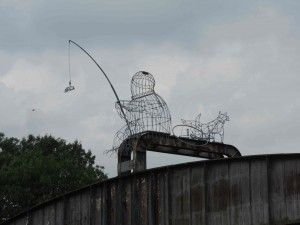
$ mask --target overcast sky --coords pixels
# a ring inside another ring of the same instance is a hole
[[[71,76],[75,91],[66,94],[62,92],[69,82],[68,61],[68,39],[73,40],[86,49],[102,67],[109,77],[121,99],[130,99],[130,81],[133,74],[141,70],[148,71],[154,75],[156,82],[156,91],[167,103],[171,112],[173,126],[181,123],[180,119],[193,119],[201,112],[203,122],[207,122],[215,118],[220,110],[229,114],[230,121],[225,124],[225,135],[224,142],[236,146],[244,155],[299,152],[300,120],[300,0],[276,1],[256,1],[146,0],[69,0],[0,0],[0,131],[9,137],[23,137],[29,134],[40,135],[50,134],[72,142],[76,139],[80,140],[85,149],[91,149],[97,158],[97,164],[103,165],[110,178],[116,175],[116,156],[107,156],[102,153],[111,148],[114,134],[125,124],[114,109],[115,97],[106,80],[94,63],[76,46],[71,46]],[[186,158],[155,154],[149,154],[148,167],[183,162]]]

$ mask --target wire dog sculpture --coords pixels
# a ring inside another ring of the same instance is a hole
[[[114,138],[112,150],[115,151],[119,148],[120,144],[130,136],[138,134],[147,131],[153,131],[170,134],[171,128],[171,116],[167,105],[163,99],[157,94],[156,94],[154,89],[155,85],[155,80],[152,74],[144,71],[140,71],[135,73],[131,81],[131,93],[132,95],[131,100],[122,100],[116,102],[115,107],[118,113],[123,120],[124,116],[121,112],[121,108],[125,113],[125,115],[128,121],[129,122],[116,133]]]
[[[224,137],[224,126],[225,122],[230,120],[228,115],[226,114],[228,113],[221,113],[221,111],[220,110],[219,114],[216,119],[213,120],[207,123],[201,123],[200,121],[201,113],[194,119],[196,120],[186,120],[182,119],[182,124],[175,126],[173,129],[179,126],[184,127],[188,127],[187,132],[187,136],[192,139],[198,140],[202,140],[208,142],[215,142],[216,140],[216,135],[220,135],[220,142],[223,143]]]

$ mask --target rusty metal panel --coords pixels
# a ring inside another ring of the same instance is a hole
[[[286,209],[285,186],[284,184],[285,180],[285,166],[280,159],[276,159],[278,160],[270,160],[269,165],[269,194],[270,198],[269,201],[270,207],[269,205],[270,213],[270,221],[271,223],[275,223],[275,221],[279,221],[285,219],[287,215]]]
[[[60,199],[55,202],[55,223],[53,224],[58,225],[64,225],[64,214],[65,216],[64,209],[64,199]]]
[[[103,213],[103,209],[102,211],[103,205],[103,196],[102,194],[103,190],[102,186],[97,186],[92,188],[91,197],[91,216],[90,221],[91,219],[91,225],[103,225],[103,219],[102,221]]]
[[[55,219],[55,203],[51,203],[53,204],[46,205],[43,210],[44,210],[43,219],[43,224],[46,225],[54,225],[56,224]]]
[[[107,183],[99,185],[93,188],[91,199],[91,225],[104,225],[108,224],[107,219],[108,221],[109,207],[109,201],[110,197],[107,188]]]
[[[243,225],[249,225],[253,224],[251,220],[251,204],[250,206],[251,201],[251,197],[250,192],[251,194],[250,179],[250,163],[247,161],[239,161],[240,165],[240,175],[241,195],[241,202],[242,200],[241,215],[242,216],[241,223]]]
[[[284,175],[285,179],[284,187],[286,191],[286,205],[287,217],[291,220],[295,220],[300,218],[300,160],[298,159],[286,159],[284,163],[285,171]]]
[[[120,174],[124,172],[131,171],[133,168],[134,170],[134,161],[132,160],[128,160],[130,161],[125,161],[118,164],[118,174]]]
[[[117,211],[116,212],[116,223],[119,224],[126,225],[131,224],[131,180],[129,179],[119,179],[117,183],[117,193],[123,193],[116,196]]]
[[[96,187],[94,186],[90,186],[90,225],[95,225],[95,221],[96,207],[96,194],[95,196],[96,191]],[[100,225],[102,224],[97,223]]]
[[[147,211],[148,225],[155,225],[156,223],[156,219],[155,215],[156,209],[156,204],[155,200],[156,192],[156,187],[155,185],[156,181],[155,177],[153,173],[150,173],[147,178],[147,188],[148,192],[147,195]]]
[[[156,172],[155,177],[156,182],[154,184],[153,182],[155,193],[155,195],[153,195],[154,200],[155,204],[155,220],[157,225],[161,225],[163,221],[163,205],[161,204],[161,200],[163,197],[163,191],[161,187],[160,178],[159,180],[160,174],[161,173],[157,173]]]
[[[102,224],[104,225],[109,224],[108,219],[109,221],[109,213],[108,208],[110,196],[109,198],[109,187],[108,189],[109,184],[106,182],[107,183],[103,183],[102,192],[102,216],[103,214],[102,219]]]
[[[39,208],[38,210],[32,212],[31,217],[30,224],[33,225],[43,225],[43,209]]]
[[[90,225],[90,192],[89,190],[81,193],[81,203],[80,201],[81,209],[81,225]]]
[[[17,219],[14,224],[17,225],[26,225],[27,221],[27,217],[23,217],[18,219]],[[13,223],[11,223],[9,224],[13,225]]]
[[[78,194],[74,195],[76,207],[75,218],[75,224],[81,224],[82,222],[82,214],[81,199],[81,193],[76,193]]]
[[[250,171],[251,177],[250,176],[251,196],[251,218],[252,224],[269,224],[268,198],[268,182],[267,163],[266,159],[262,159],[260,160],[253,160],[251,163],[250,167]]]
[[[125,198],[125,202],[124,206],[125,208],[125,212],[126,218],[124,218],[124,221],[126,221],[128,225],[131,225],[132,223],[132,180],[130,179],[126,179],[124,184],[125,192],[124,196]],[[138,190],[136,191],[140,191],[142,190]],[[124,224],[126,224],[125,222]]]
[[[171,193],[172,193],[171,188],[171,177],[170,170],[167,170],[164,174],[163,180],[164,182],[164,216],[165,224],[168,225],[172,225],[171,220],[171,210],[172,210],[170,202],[171,202],[172,198]]]
[[[200,162],[162,168],[113,179],[66,195],[29,210],[6,222],[2,225],[26,225],[27,215],[29,216],[29,225],[46,225],[50,224],[61,225],[136,225],[230,225],[264,225],[268,224],[277,225],[289,224],[300,221],[300,154],[295,155],[263,156]]]
[[[124,201],[123,203],[124,195],[124,187],[123,183],[124,177],[122,180],[122,178],[115,181],[116,185],[116,209],[115,213],[116,219],[115,218],[116,224],[121,224],[121,223],[123,219],[123,207]],[[123,194],[118,194],[121,193]],[[124,220],[123,223],[125,222]]]
[[[67,225],[71,225],[75,224],[76,210],[76,200],[74,196],[66,196],[65,202],[64,213],[64,224]]]
[[[117,225],[117,190],[117,183],[115,182],[111,182],[108,188],[109,196],[108,204],[107,206],[108,220],[108,224],[113,225]]]
[[[191,168],[191,180],[190,184],[191,204],[191,225],[199,225],[206,224],[205,217],[206,210],[205,207],[205,176],[204,171],[205,173],[205,169],[204,165],[202,165]]]
[[[157,224],[165,225],[169,225],[169,188],[170,188],[168,180],[168,174],[166,171],[162,171],[157,175],[158,183],[158,207],[159,212],[158,214],[159,216],[158,221],[159,223]]]
[[[147,225],[148,221],[147,209],[148,198],[147,200],[148,192],[147,177],[143,175],[141,176],[136,177],[133,179],[132,194],[132,224]]]
[[[209,164],[207,167],[207,171],[208,175],[207,180],[207,207],[208,219],[207,224],[214,225],[230,225],[229,206],[229,195],[230,195],[228,179],[228,164],[225,162],[219,162],[217,163]]]
[[[191,205],[190,196],[190,169],[188,168],[182,168],[184,169],[175,170],[173,171],[172,184],[172,213],[173,217],[174,225],[189,225],[190,223],[190,203]]]
[[[167,184],[168,177],[166,173],[162,172],[157,172],[159,173],[153,174],[151,173],[149,178],[148,181],[148,206],[148,224],[151,225],[163,225],[168,224],[169,219],[167,214],[169,213],[168,202],[165,201],[168,200],[168,194],[169,188]]]
[[[250,199],[249,176],[249,166],[248,162],[244,163],[240,161],[236,161],[229,164],[229,179],[230,201],[230,224],[238,224],[249,225],[251,224],[250,205]]]

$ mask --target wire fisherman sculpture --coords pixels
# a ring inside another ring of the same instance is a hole
[[[124,118],[124,114],[120,112],[122,108],[128,121],[128,123],[117,132],[114,138],[113,146],[112,150],[117,150],[122,142],[127,139],[130,135],[135,136],[133,135],[139,134],[146,131],[154,131],[167,134],[169,135],[171,131],[171,116],[167,105],[163,99],[157,94],[156,94],[154,89],[155,85],[155,81],[153,75],[144,71],[140,71],[135,73],[131,81],[131,93],[132,95],[131,100],[125,100],[117,101],[115,106],[118,113],[123,120]]]

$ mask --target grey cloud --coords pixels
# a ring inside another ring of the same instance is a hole
[[[36,0],[30,5],[10,8],[7,4],[0,8],[1,25],[3,32],[1,43],[1,71],[0,82],[1,128],[9,136],[22,137],[30,133],[41,134],[51,134],[71,141],[80,139],[86,149],[92,149],[97,158],[97,163],[104,165],[111,177],[116,174],[116,158],[103,155],[104,150],[111,146],[114,134],[124,123],[114,111],[115,98],[107,82],[98,69],[84,53],[75,46],[71,46],[71,68],[72,82],[76,90],[64,95],[63,90],[69,81],[68,70],[67,39],[72,39],[91,53],[109,76],[121,99],[130,99],[130,80],[132,75],[139,70],[147,70],[153,74],[157,82],[157,92],[165,99],[171,110],[174,124],[179,123],[181,118],[192,119],[200,112],[203,117],[203,123],[215,118],[219,110],[227,111],[231,119],[225,126],[225,142],[235,145],[246,155],[251,154],[279,152],[297,146],[296,140],[299,135],[299,93],[298,88],[300,67],[298,62],[300,44],[298,40],[296,15],[290,16],[288,7],[278,11],[280,3],[274,4],[270,1],[245,3],[238,1],[155,1],[150,3],[133,1],[129,3],[108,1],[40,1]],[[180,162],[180,159],[167,156],[162,159],[153,154],[148,166],[155,166],[157,162]],[[13,86],[27,85],[20,76],[25,74],[34,77],[29,86],[17,91]],[[13,83],[3,83],[1,78],[14,77]],[[26,67],[17,67],[23,61]],[[42,85],[38,90],[34,85]]]
[[[200,33],[206,28],[208,24],[230,18],[235,18],[243,14],[248,12],[250,7],[237,1],[232,2],[212,1],[184,1],[180,0],[172,1],[119,1],[84,1],[60,1],[56,0],[52,1],[39,1],[32,1],[30,6],[25,9],[21,4],[17,7],[13,7],[14,2],[9,5],[2,3],[2,11],[0,23],[4,34],[1,48],[11,50],[34,50],[52,48],[63,49],[67,40],[73,39],[91,47],[112,45],[120,47],[131,46],[137,42],[158,44],[164,42],[177,42],[186,47],[192,47],[197,40]]]
[[[171,105],[181,102],[182,106],[178,112],[183,116],[190,116],[192,112],[196,112],[199,106],[203,107],[206,114],[215,114],[220,110],[228,111],[231,119],[226,126],[229,134],[225,141],[240,146],[243,154],[257,154],[263,151],[269,152],[290,151],[284,146],[289,146],[299,134],[298,112],[299,106],[298,101],[300,94],[298,87],[299,81],[298,72],[300,68],[298,63],[300,43],[293,35],[287,19],[275,11],[270,15],[265,15],[262,10],[254,17],[250,17],[233,24],[224,24],[211,28],[203,42],[211,44],[205,53],[210,53],[198,56],[201,61],[206,57],[202,67],[192,66],[198,71],[198,76],[191,76],[187,73],[178,77],[177,84],[173,89]],[[226,68],[218,74],[218,70],[210,72],[204,69],[209,61],[216,61],[216,66],[222,68],[222,61],[217,61],[225,55],[225,59],[237,60],[238,76],[226,77],[231,71]],[[240,50],[233,54],[227,51],[226,47],[240,45]],[[218,32],[222,33],[222,38],[219,38]]]

